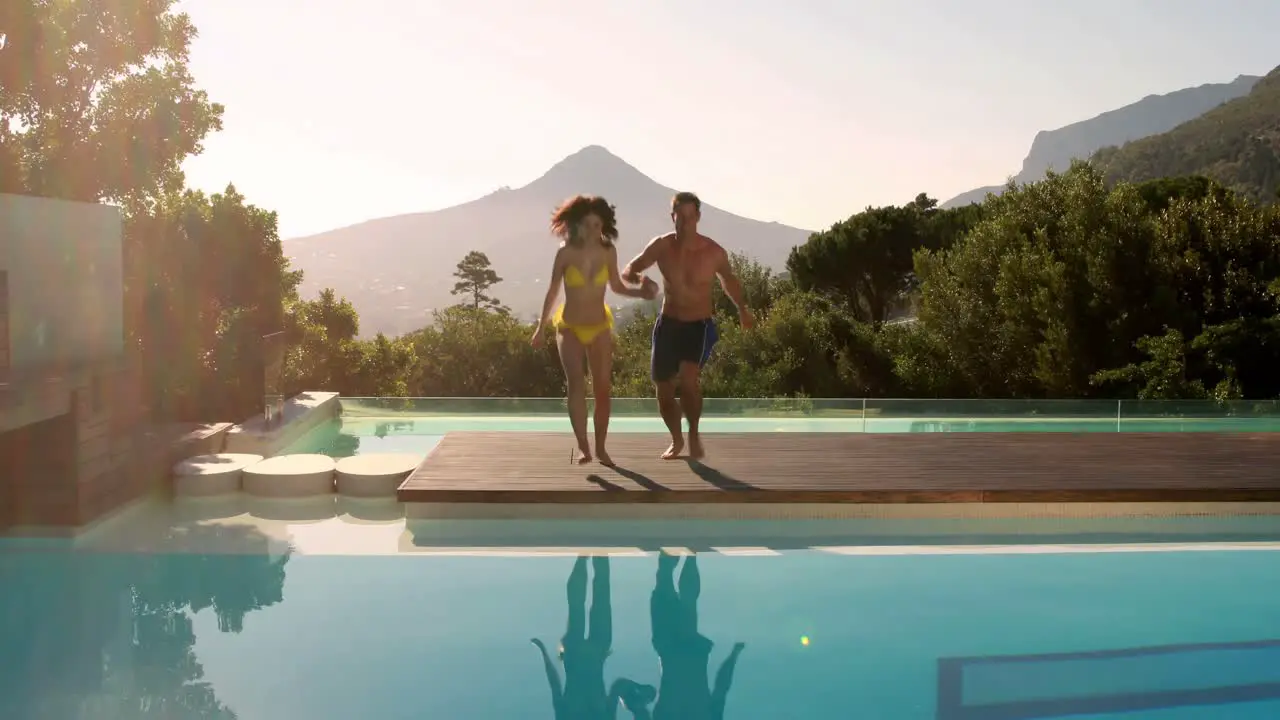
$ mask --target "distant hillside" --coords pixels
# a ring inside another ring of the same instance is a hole
[[[1073,159],[1088,159],[1101,149],[1164,133],[1223,104],[1246,95],[1261,78],[1241,75],[1229,83],[1207,84],[1162,95],[1150,95],[1137,102],[1055,130],[1038,132],[1020,171],[1013,179],[1019,183],[1033,182],[1042,179],[1049,169],[1066,170]],[[955,207],[982,201],[988,193],[1000,194],[1005,186],[1001,184],[976,189],[962,194],[942,204],[942,208]]]
[[[308,297],[328,286],[350,299],[360,316],[361,335],[405,333],[430,323],[430,311],[459,302],[450,292],[456,263],[471,249],[486,252],[503,281],[494,294],[519,315],[535,316],[542,301],[556,244],[547,227],[552,210],[566,198],[580,192],[601,194],[617,206],[620,234],[619,248],[622,263],[641,250],[651,237],[670,230],[669,203],[675,190],[659,184],[601,146],[589,146],[562,160],[534,182],[515,190],[506,188],[475,201],[438,211],[383,218],[303,238],[285,240],[284,248],[294,265],[305,273],[301,291]],[[806,241],[811,231],[737,216],[708,205],[704,196],[702,231],[735,251],[742,252],[775,269],[781,269],[791,248]]]
[[[1162,134],[1099,151],[1092,159],[1111,180],[1144,181],[1156,178],[1196,174],[1210,177],[1258,201],[1273,202],[1280,191],[1280,66],[1255,84],[1248,95],[1232,101]]]

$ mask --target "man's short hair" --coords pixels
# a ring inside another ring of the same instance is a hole
[[[682,191],[675,194],[672,199],[671,207],[671,211],[675,212],[680,205],[687,204],[692,204],[699,213],[701,209],[701,201],[695,193],[687,191]]]

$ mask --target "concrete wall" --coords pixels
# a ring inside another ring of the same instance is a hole
[[[124,349],[123,310],[122,216],[118,208],[97,204],[0,194],[0,272],[6,276],[8,328],[7,357],[10,372],[15,374],[120,358]]]
[[[9,319],[9,305],[8,272],[0,267],[0,374],[7,374],[10,366],[9,348],[10,344]]]
[[[151,426],[142,422],[138,401],[140,376],[136,369],[101,367],[72,379],[62,390],[70,408],[65,413],[0,434],[0,531],[9,526],[76,528],[85,525],[165,484],[174,463],[189,456],[221,451],[228,423],[215,426]]]

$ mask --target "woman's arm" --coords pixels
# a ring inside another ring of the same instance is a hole
[[[553,717],[559,720],[564,717],[563,692],[559,676],[544,644],[539,639],[532,639],[531,643],[537,647],[542,657],[544,670],[551,692],[553,708]]]
[[[624,283],[619,270],[617,250],[615,246],[609,246],[608,253],[609,285],[612,291],[620,295],[644,299],[647,295],[643,283],[636,287],[632,287]]]
[[[538,321],[538,327],[541,328],[551,313],[559,294],[559,290],[563,277],[564,265],[562,261],[564,252],[563,244],[556,254],[553,265],[550,281]]]

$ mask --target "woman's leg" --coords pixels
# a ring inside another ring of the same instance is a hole
[[[592,458],[591,448],[588,442],[586,428],[586,380],[584,362],[584,348],[576,336],[569,329],[563,329],[557,335],[557,343],[560,357],[566,376],[568,412],[572,428],[582,456],[579,460],[580,464],[590,462]]]
[[[611,374],[614,344],[614,339],[611,331],[606,331],[597,336],[586,350],[591,376],[594,400],[594,423],[596,455],[604,465],[613,465],[612,461],[606,449],[606,442],[611,412]]]

